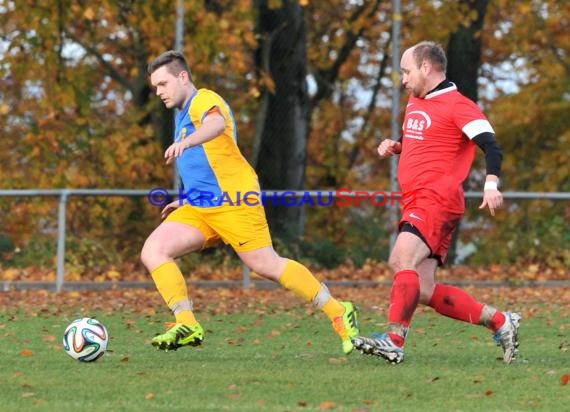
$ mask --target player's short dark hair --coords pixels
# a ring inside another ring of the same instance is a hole
[[[435,42],[429,41],[423,41],[414,46],[413,53],[414,58],[418,67],[420,67],[423,61],[427,60],[439,70],[445,73],[447,68],[447,59],[443,47],[439,44]]]
[[[185,71],[188,73],[190,81],[192,81],[192,75],[190,69],[184,56],[181,52],[170,50],[161,54],[148,64],[147,69],[148,74],[150,75],[159,68],[163,66],[167,67],[168,72],[176,76],[179,76],[180,72]]]

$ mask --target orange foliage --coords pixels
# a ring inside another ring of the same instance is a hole
[[[147,188],[172,185],[172,170],[161,164],[161,144],[151,122],[160,107],[147,84],[145,68],[149,60],[174,44],[176,1],[122,2],[104,0],[95,4],[73,1],[65,8],[49,2],[11,2],[0,13],[5,51],[0,55],[0,127],[4,133],[0,141],[1,189],[26,188]],[[385,189],[389,187],[389,162],[378,160],[375,149],[379,140],[390,136],[391,81],[398,78],[391,71],[391,35],[393,16],[390,2],[333,0],[325,2],[300,1],[306,17],[309,78],[315,83],[307,157],[306,188],[358,188]],[[489,2],[482,38],[483,79],[495,86],[496,95],[483,100],[506,149],[505,165],[510,190],[570,190],[568,105],[567,86],[570,75],[570,3],[551,0],[530,3],[511,0]],[[240,143],[246,156],[251,157],[260,89],[272,86],[272,79],[255,73],[255,15],[251,0],[237,0],[216,9],[202,1],[185,2],[184,51],[189,58],[197,85],[217,90],[232,104],[239,125]],[[80,199],[69,204],[72,264],[81,272],[101,260],[118,258],[105,253],[116,251],[122,261],[132,261],[143,238],[157,222],[158,211],[139,199]],[[437,2],[422,0],[403,4],[402,48],[426,38],[446,43],[453,31],[477,17],[465,12],[465,2],[447,2],[444,7]],[[57,200],[47,198],[18,200],[1,198],[0,217],[3,232],[22,250],[38,237],[54,237]],[[309,223],[312,232],[341,241],[345,234],[342,222],[348,211],[326,211]],[[505,63],[518,69],[510,71],[509,87],[520,87],[520,94],[498,99],[508,92],[495,69]],[[81,246],[75,246],[90,235],[104,240]],[[99,247],[97,258],[81,259],[90,249]],[[557,213],[567,223],[569,210]],[[509,228],[516,231],[524,216]]]

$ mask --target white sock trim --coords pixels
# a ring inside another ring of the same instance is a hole
[[[323,283],[321,283],[321,286],[319,291],[313,300],[313,302],[314,306],[320,309],[322,309],[326,303],[330,300],[331,296],[330,292],[327,286]]]
[[[178,314],[185,311],[192,311],[193,309],[193,304],[192,300],[188,299],[184,299],[173,304],[171,308],[172,311],[174,315]]]

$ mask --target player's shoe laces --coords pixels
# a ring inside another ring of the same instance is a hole
[[[340,302],[342,306],[344,306],[345,310],[343,315],[335,318],[332,323],[335,330],[342,340],[342,346],[344,354],[349,354],[353,351],[354,347],[351,339],[357,337],[359,333],[357,314],[357,308],[350,302]]]
[[[493,336],[495,343],[503,348],[503,359],[505,363],[510,363],[515,360],[518,353],[519,340],[518,337],[518,332],[522,318],[520,314],[508,312],[504,313],[506,319],[504,324]]]
[[[200,323],[192,327],[188,325],[180,323],[168,323],[169,329],[164,334],[160,334],[154,337],[151,343],[158,349],[166,351],[175,350],[183,346],[199,346],[202,342],[204,338],[204,331]]]
[[[378,356],[393,364],[401,363],[404,359],[404,349],[394,344],[390,336],[386,333],[381,334],[373,333],[371,338],[368,338],[360,336],[352,339],[354,347],[359,350],[364,354]]]

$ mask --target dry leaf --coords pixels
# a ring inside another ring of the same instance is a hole
[[[88,20],[93,20],[95,16],[95,14],[94,10],[90,7],[89,7],[84,11],[83,16],[84,18]]]
[[[32,351],[29,349],[23,349],[20,353],[20,355],[24,357],[28,357],[33,356],[33,351]]]
[[[120,272],[119,272],[115,270],[110,270],[106,273],[106,277],[111,280],[116,280],[120,279],[121,276]]]

